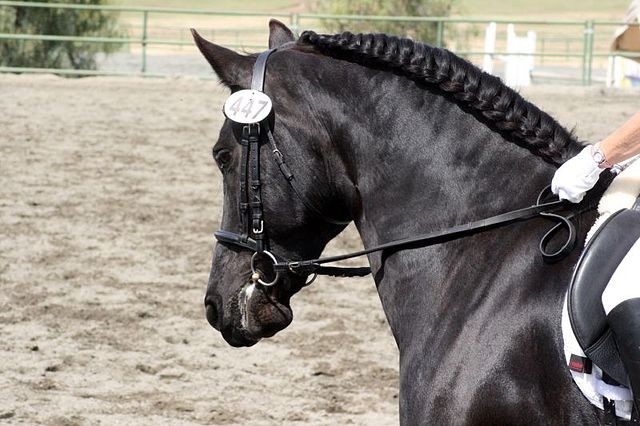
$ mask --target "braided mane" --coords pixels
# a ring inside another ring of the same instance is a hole
[[[472,113],[492,129],[499,132],[507,139],[525,148],[552,164],[559,165],[577,153],[581,146],[574,136],[549,115],[538,108],[506,85],[498,78],[482,71],[474,65],[445,49],[435,48],[409,39],[381,34],[354,34],[347,32],[334,35],[321,35],[311,31],[304,31],[298,41],[298,45],[311,45],[320,53],[340,59],[401,74],[415,81],[432,87],[455,101],[466,111]]]

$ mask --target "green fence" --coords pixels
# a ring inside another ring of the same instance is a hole
[[[20,40],[26,43],[36,40],[45,40],[84,43],[114,43],[125,46],[122,53],[125,65],[104,66],[96,70],[30,68],[6,66],[0,67],[0,72],[35,73],[51,73],[65,75],[136,75],[151,77],[190,73],[179,69],[172,72],[153,70],[149,63],[150,58],[157,58],[161,61],[186,62],[185,53],[196,54],[188,29],[192,26],[198,28],[204,36],[219,44],[246,51],[257,51],[266,48],[268,19],[273,18],[280,19],[296,31],[304,29],[324,30],[328,22],[339,23],[348,28],[350,23],[364,24],[374,32],[377,23],[394,21],[417,26],[423,24],[436,25],[437,35],[433,43],[440,47],[446,47],[459,55],[476,62],[488,53],[484,51],[484,27],[493,21],[499,25],[514,24],[518,32],[533,30],[538,34],[537,52],[533,55],[537,66],[555,70],[556,78],[588,85],[603,78],[594,78],[594,68],[600,73],[611,55],[619,54],[628,57],[640,57],[640,54],[609,51],[614,29],[625,24],[621,22],[588,20],[584,21],[576,20],[549,21],[465,18],[453,17],[412,17],[329,15],[299,13],[231,12],[170,8],[155,8],[87,5],[0,0],[0,11],[5,7],[20,7],[110,11],[119,13],[121,25],[126,35],[122,37],[76,36],[46,34],[0,33],[0,44],[5,40]],[[523,55],[519,52],[507,52],[505,40],[499,38],[493,56]],[[207,67],[199,57],[197,64]]]

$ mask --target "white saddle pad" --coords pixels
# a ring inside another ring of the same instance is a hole
[[[632,207],[640,193],[640,161],[632,161],[614,180],[603,196],[598,207],[599,216],[587,236],[587,242],[610,215],[622,209]],[[603,410],[603,397],[616,402],[616,415],[629,421],[633,404],[631,391],[626,388],[608,385],[602,381],[602,370],[594,364],[591,374],[581,373],[570,371],[574,381],[584,395],[591,403]],[[574,334],[569,320],[567,302],[565,298],[562,320],[562,326],[565,356],[568,364],[572,354],[585,357],[584,353],[580,347]]]

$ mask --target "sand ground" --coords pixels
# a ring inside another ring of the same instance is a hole
[[[212,234],[220,219],[221,181],[209,153],[222,120],[221,105],[227,93],[215,83],[191,79],[150,80],[105,78],[65,79],[49,76],[0,76],[0,423],[61,425],[268,424],[397,424],[397,352],[371,279],[341,280],[320,279],[293,299],[294,323],[280,334],[249,349],[231,349],[205,321],[202,303],[211,258]],[[586,140],[598,140],[640,108],[640,93],[577,88],[537,87],[524,93]],[[350,228],[329,250],[358,246],[357,235]]]

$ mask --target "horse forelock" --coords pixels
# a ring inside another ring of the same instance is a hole
[[[499,78],[485,72],[464,59],[445,49],[436,48],[409,39],[381,34],[353,34],[348,32],[332,35],[321,35],[311,31],[304,31],[297,42],[299,46],[310,46],[318,53],[358,64],[401,74],[410,79],[433,88],[459,105],[467,112],[475,116],[493,130],[501,133],[504,137],[554,165],[560,165],[577,153],[582,146],[573,133],[562,126],[553,118],[525,99],[518,93],[503,83]]]

